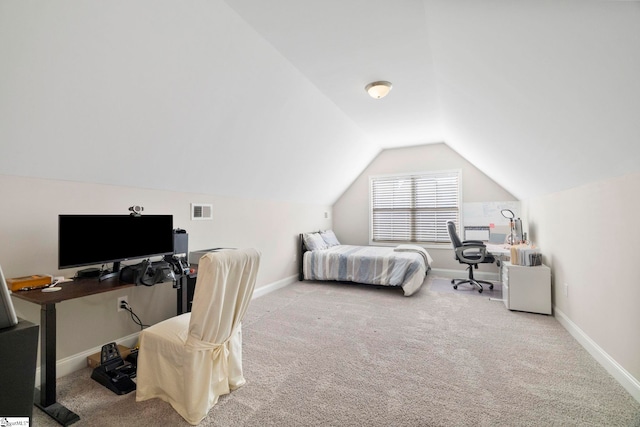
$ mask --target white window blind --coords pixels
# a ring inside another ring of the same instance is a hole
[[[446,222],[452,220],[459,225],[460,205],[460,171],[448,171],[409,175],[374,177],[370,178],[371,192],[371,241],[378,242],[441,243],[450,241],[447,230]]]

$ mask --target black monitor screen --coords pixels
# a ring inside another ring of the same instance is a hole
[[[121,261],[129,259],[144,258],[173,253],[173,215],[144,215],[140,216],[122,215],[59,215],[59,240],[58,263],[60,269]]]

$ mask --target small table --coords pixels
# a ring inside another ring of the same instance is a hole
[[[25,291],[18,291],[11,293],[15,297],[41,306],[40,336],[41,340],[41,356],[40,389],[36,388],[35,393],[35,405],[57,421],[61,425],[66,426],[72,424],[80,419],[78,415],[56,402],[56,303],[97,294],[133,287],[134,284],[121,282],[117,277],[101,281],[96,278],[87,279],[79,279],[61,284],[62,290],[54,292],[44,292],[40,289]]]

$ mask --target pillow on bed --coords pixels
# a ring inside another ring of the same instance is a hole
[[[329,248],[330,247],[340,245],[340,243],[332,230],[326,230],[321,232],[320,233],[320,234],[322,238]]]
[[[328,246],[323,239],[320,234],[316,232],[317,233],[305,233],[303,236],[304,243],[307,249],[311,251],[316,250],[327,249]]]

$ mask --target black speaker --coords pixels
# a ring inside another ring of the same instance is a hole
[[[34,403],[34,387],[39,330],[39,326],[19,318],[19,323],[14,326],[0,330],[0,371],[0,419],[5,421],[7,417],[29,417],[29,423],[33,421],[32,415]],[[1,420],[0,425],[5,425]],[[6,425],[15,425],[11,423]]]
[[[188,235],[185,230],[177,229],[174,232],[174,252],[173,250],[174,255],[181,254],[188,255]]]

